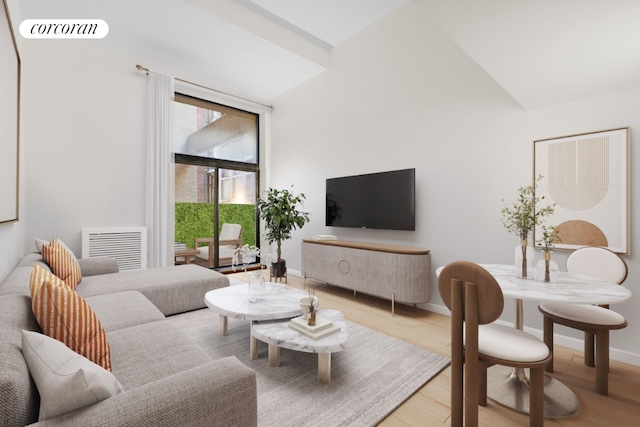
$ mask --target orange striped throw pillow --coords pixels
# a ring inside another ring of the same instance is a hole
[[[52,273],[36,264],[31,276],[32,310],[44,334],[61,341],[74,351],[109,371],[112,370],[110,355],[110,347],[107,341],[106,334],[98,318],[85,300]]]
[[[81,270],[76,258],[70,250],[60,241],[54,238],[51,241],[49,245],[42,245],[42,255],[55,275],[62,279],[71,289],[75,290],[82,277]]]

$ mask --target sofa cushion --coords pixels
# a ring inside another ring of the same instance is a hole
[[[22,346],[23,354],[31,375],[37,387],[40,396],[41,414],[40,419],[51,418],[101,401],[124,391],[119,382],[111,373],[70,349],[61,342],[40,333],[22,330]]]
[[[212,360],[195,342],[188,338],[178,326],[166,320],[162,320],[108,332],[108,336],[111,347],[113,374],[120,382],[126,391],[209,362]]]
[[[29,374],[28,368],[22,354],[21,347],[22,329],[39,331],[40,329],[32,313],[31,299],[28,295],[14,294],[0,295],[0,426],[23,426],[36,422],[38,418],[39,399],[37,390]]]
[[[228,286],[229,282],[228,278],[222,274],[194,264],[189,264],[169,267],[127,271],[113,274],[107,274],[85,277],[77,289],[79,295],[86,297],[124,291],[135,290],[139,291],[155,305],[165,316],[197,309],[205,307],[204,296],[208,291]]]
[[[134,291],[129,291],[110,294],[100,295],[86,298],[87,302],[99,319],[104,329],[107,334],[111,331],[125,328],[141,324],[163,320],[165,319],[164,315],[145,297],[140,292]]]
[[[105,332],[98,318],[84,299],[49,272],[43,270],[35,264],[33,276],[42,277],[40,286],[32,281],[32,306],[34,315],[42,330],[45,334],[62,342],[73,350],[111,372],[110,349]]]
[[[50,245],[42,245],[42,256],[47,262],[54,274],[63,280],[69,286],[74,290],[76,289],[78,284],[82,279],[82,275],[80,267],[76,258],[70,250],[57,239],[52,239]]]

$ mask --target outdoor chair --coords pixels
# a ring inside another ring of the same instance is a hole
[[[224,223],[222,226],[219,237],[219,265],[231,265],[233,256],[236,250],[242,247],[242,226],[238,224]],[[215,241],[213,237],[195,238],[195,249],[199,251],[195,258],[195,262],[200,265],[210,268],[214,267],[215,255]],[[204,243],[204,246],[199,246]]]

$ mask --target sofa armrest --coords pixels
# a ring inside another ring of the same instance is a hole
[[[255,372],[241,363],[234,357],[227,357],[170,376],[125,392],[88,407],[60,416],[33,424],[36,427],[61,426],[168,426],[257,426],[257,393]]]
[[[119,267],[116,258],[106,257],[93,257],[91,258],[82,258],[78,259],[78,264],[80,265],[82,276],[89,276],[113,273],[119,273]]]

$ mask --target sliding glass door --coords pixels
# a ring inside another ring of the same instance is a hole
[[[177,245],[198,251],[195,260],[198,264],[211,268],[223,268],[231,265],[234,251],[243,244],[258,245],[257,220],[255,206],[259,184],[258,139],[258,115],[190,97],[177,94],[174,107],[175,125],[175,223]]]

